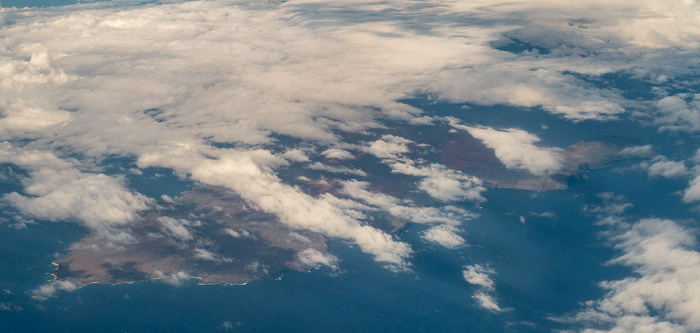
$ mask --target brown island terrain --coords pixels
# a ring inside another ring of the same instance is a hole
[[[311,259],[319,255],[328,255],[325,238],[317,233],[301,230],[291,230],[277,220],[275,216],[251,208],[236,194],[225,188],[209,186],[198,186],[191,190],[184,192],[169,206],[149,213],[131,227],[130,233],[135,239],[129,242],[116,244],[96,235],[90,234],[70,247],[68,255],[57,260],[58,269],[53,273],[58,280],[68,280],[80,283],[120,283],[159,278],[180,272],[199,279],[202,284],[240,284],[253,280],[275,276],[285,270],[307,270],[318,265]]]
[[[114,243],[95,234],[89,234],[80,241],[71,245],[68,254],[57,261],[57,270],[53,273],[57,279],[81,283],[123,283],[165,277],[176,274],[199,278],[202,284],[240,284],[253,280],[280,276],[285,271],[302,271],[317,267],[320,258],[329,258],[325,236],[310,231],[289,229],[274,216],[255,209],[234,192],[220,187],[197,185],[192,190],[184,192],[171,203],[142,215],[141,219],[132,225],[128,233],[135,238],[125,243]],[[439,160],[449,168],[479,177],[487,187],[529,190],[554,190],[567,188],[570,180],[585,177],[586,170],[604,167],[621,157],[620,150],[635,144],[626,138],[607,138],[576,143],[563,151],[563,167],[557,172],[543,176],[535,176],[524,171],[507,169],[496,157],[493,150],[466,132],[462,132],[443,140],[422,137],[430,146],[438,148],[409,154],[412,159]],[[407,176],[394,174],[372,183],[373,191],[394,195],[406,193],[407,187],[414,186],[415,180]],[[297,185],[310,194],[334,193],[339,196],[334,178],[322,176],[315,179],[303,181]],[[375,227],[388,232],[397,232],[410,222],[393,218],[386,214],[379,213],[370,223]],[[303,176],[304,170],[294,170]],[[359,163],[366,159],[360,156]]]

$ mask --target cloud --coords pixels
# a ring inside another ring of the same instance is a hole
[[[464,267],[463,274],[464,279],[470,284],[479,286],[484,288],[488,290],[494,290],[494,283],[490,277],[490,275],[496,274],[493,269],[476,264],[477,265],[469,265]]]
[[[474,294],[473,298],[478,302],[479,306],[485,309],[495,312],[501,312],[506,311],[500,307],[492,295],[479,291]]]
[[[700,253],[695,250],[696,240],[692,232],[674,221],[662,219],[651,218],[641,220],[631,225],[620,225],[622,232],[613,238],[616,248],[622,251],[622,254],[610,262],[632,268],[636,274],[621,280],[601,282],[601,287],[608,291],[604,298],[588,303],[588,308],[576,316],[577,320],[597,327],[598,323],[613,324],[612,332],[651,330],[657,332],[692,332],[700,330]],[[585,331],[601,332],[592,328]]]
[[[229,228],[224,228],[224,232],[232,237],[237,238],[254,238],[256,237],[246,230],[242,229],[240,229],[237,231],[235,231]],[[303,236],[296,234],[300,237],[304,237]]]
[[[193,232],[188,227],[192,225],[188,220],[182,219],[177,220],[173,218],[165,216],[157,217],[157,220],[165,231],[172,236],[182,241],[194,240]]]
[[[195,258],[207,261],[220,261],[220,259],[218,255],[208,250],[200,248],[195,248],[194,251],[194,256]]]
[[[308,169],[326,171],[332,173],[346,174],[359,176],[362,177],[366,177],[367,173],[362,170],[356,169],[352,169],[347,167],[326,165],[319,162],[316,162],[308,165]]]
[[[159,271],[155,271],[154,274],[156,278],[163,282],[171,285],[176,287],[180,287],[188,280],[193,278],[186,273],[181,271],[179,271],[166,276],[163,272]]]
[[[507,62],[507,64],[478,67],[476,71],[457,71],[443,73],[443,81],[439,81],[436,90],[441,92],[440,96],[451,102],[468,102],[486,105],[504,104],[530,108],[540,106],[548,111],[573,120],[613,118],[624,111],[619,98],[610,93],[596,89],[583,89],[584,84],[572,76],[545,69],[531,69],[532,63]]]
[[[675,178],[684,177],[690,174],[690,171],[688,170],[683,162],[671,161],[667,160],[664,156],[660,156],[651,160],[651,164],[645,162],[641,165],[647,168],[647,171],[650,177],[656,177],[654,176],[669,178]]]
[[[0,311],[19,312],[23,310],[24,309],[20,306],[13,303],[10,303],[0,302]],[[1,20],[0,23],[2,23]]]
[[[303,264],[309,267],[313,267],[319,265],[324,265],[333,269],[334,270],[338,270],[338,258],[332,255],[328,254],[324,254],[312,248],[309,248],[303,251],[302,251],[297,254],[297,259]]]
[[[75,161],[60,159],[50,152],[23,149],[14,147],[8,143],[1,143],[0,148],[0,162],[12,163],[29,170],[29,177],[23,181],[25,195],[13,192],[2,197],[3,201],[10,204],[23,213],[33,217],[53,221],[79,221],[102,237],[106,237],[112,240],[125,242],[132,241],[132,237],[123,228],[137,218],[138,212],[147,209],[152,200],[140,194],[130,191],[126,188],[122,179],[100,174],[83,172],[75,168]]]
[[[426,241],[432,242],[440,245],[446,248],[453,249],[461,247],[465,245],[465,240],[455,232],[459,231],[455,227],[447,225],[441,225],[439,226],[433,227],[425,231],[422,236]]]
[[[660,131],[673,131],[695,132],[700,131],[700,97],[690,94],[686,95],[677,95],[665,97],[657,101],[658,116],[654,118],[654,124],[658,125]]]
[[[457,234],[462,231],[457,227],[465,222],[476,217],[476,215],[454,206],[436,207],[414,207],[411,202],[405,202],[395,197],[380,193],[371,192],[366,189],[370,184],[366,182],[353,181],[349,181],[343,182],[342,193],[363,201],[369,205],[376,207],[398,218],[414,223],[433,225],[423,233],[422,238],[426,241],[440,245],[446,248],[454,249],[465,245],[466,241],[462,237]]]
[[[418,187],[436,199],[443,201],[457,201],[466,200],[478,202],[482,202],[486,200],[480,193],[486,190],[482,185],[482,181],[476,177],[465,175],[461,171],[449,169],[442,164],[434,163],[416,166],[417,162],[403,156],[410,151],[407,145],[414,143],[404,138],[385,134],[382,139],[371,142],[364,150],[382,159],[382,162],[389,165],[394,173],[399,173],[424,178],[419,181]]]
[[[645,145],[643,146],[636,146],[626,147],[618,153],[621,157],[630,158],[638,158],[651,157],[655,155],[652,145]]]
[[[35,289],[30,291],[29,294],[31,298],[40,301],[45,301],[51,298],[56,297],[56,294],[61,291],[72,292],[82,287],[69,281],[52,281],[43,285],[42,285]]]
[[[420,181],[419,188],[426,192],[436,199],[443,201],[453,201],[468,200],[478,202],[485,201],[485,198],[480,194],[485,190],[480,179],[472,176],[467,176],[458,171],[448,169],[442,165],[432,164],[428,167],[420,168],[419,173],[427,172],[427,177]],[[393,170],[408,170],[404,169],[396,168]]]
[[[464,267],[463,274],[463,278],[470,284],[480,288],[473,294],[472,298],[476,300],[480,307],[493,312],[503,312],[509,309],[504,309],[499,306],[493,294],[495,291],[495,285],[490,276],[496,273],[495,271],[487,266],[483,266],[476,264],[474,265],[469,265]]]
[[[402,154],[409,152],[409,148],[407,146],[408,143],[413,143],[410,140],[400,137],[392,135],[384,135],[381,139],[371,142],[369,146],[364,149],[370,153],[380,158],[397,158],[397,155]]]
[[[635,206],[631,203],[627,202],[625,196],[621,195],[616,195],[611,192],[602,192],[596,196],[604,201],[601,205],[585,205],[583,209],[584,212],[596,214],[598,218],[602,218],[610,216],[615,216],[623,214],[627,210]]]
[[[282,156],[291,161],[298,162],[309,162],[310,160],[308,156],[307,156],[305,152],[299,149],[291,149],[282,154],[284,155]]]
[[[206,147],[181,145],[173,150],[164,150],[141,156],[138,162],[140,167],[157,166],[173,168],[182,174],[189,174],[192,179],[211,185],[223,186],[233,190],[263,211],[277,215],[283,223],[293,228],[310,230],[328,236],[351,240],[365,252],[372,254],[376,260],[398,269],[403,269],[407,264],[406,260],[412,252],[409,245],[395,240],[389,235],[368,225],[364,225],[357,220],[360,215],[338,206],[341,202],[331,195],[315,198],[302,192],[297,188],[284,184],[274,174],[271,167],[285,164],[283,159],[264,150],[246,151],[227,149],[214,150]],[[215,158],[203,158],[198,155],[198,151],[206,151],[207,155]]]
[[[332,159],[346,160],[347,159],[354,159],[355,157],[349,151],[341,149],[336,148],[332,148],[326,150],[321,153],[325,158]]]
[[[471,135],[480,140],[488,147],[494,149],[496,157],[508,168],[515,169],[526,170],[535,175],[541,176],[555,172],[562,168],[564,159],[562,150],[558,148],[541,147],[534,145],[541,140],[538,137],[525,131],[513,128],[502,130],[498,130],[488,127],[473,127],[457,124],[455,120],[451,120],[453,127],[468,131]]]
[[[689,187],[685,191],[683,194],[683,200],[684,202],[689,203],[695,202],[700,200],[700,175],[699,175],[694,178],[694,179],[690,181]]]

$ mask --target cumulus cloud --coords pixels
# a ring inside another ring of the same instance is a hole
[[[657,107],[659,114],[654,120],[654,124],[658,125],[660,131],[678,131],[695,132],[700,131],[700,96],[689,94],[676,95],[665,97],[657,101]]]
[[[380,193],[374,193],[367,190],[369,183],[356,181],[345,181],[343,184],[342,193],[363,201],[367,204],[387,212],[392,215],[410,222],[415,223],[432,225],[432,227],[425,231],[422,236],[425,241],[437,244],[450,249],[456,248],[466,245],[465,239],[458,234],[462,231],[458,227],[465,222],[476,217],[476,215],[454,206],[436,207],[416,207],[410,202],[405,202],[395,197]]]
[[[364,149],[374,155],[380,158],[397,158],[397,154],[403,154],[409,152],[409,148],[407,146],[408,143],[413,143],[410,140],[400,137],[392,135],[384,135],[381,139],[371,142],[369,146]]]
[[[188,280],[193,278],[186,273],[181,271],[179,271],[166,276],[163,272],[159,271],[155,271],[154,274],[156,278],[163,282],[171,285],[176,287],[180,287]]]
[[[656,177],[675,178],[684,177],[690,174],[690,171],[688,170],[683,162],[675,161],[668,161],[664,156],[660,156],[655,158],[649,163],[642,163],[642,166],[646,168],[648,173],[652,177]]]
[[[297,162],[307,162],[311,160],[309,158],[303,150],[297,149],[291,149],[287,151],[282,155],[282,156],[289,160]]]
[[[502,308],[498,304],[493,294],[495,291],[495,285],[491,277],[496,271],[486,266],[476,264],[474,265],[469,265],[464,267],[463,273],[463,277],[468,283],[477,287],[478,288],[472,298],[476,300],[480,307],[493,312],[502,312],[507,310]]]
[[[336,270],[338,269],[338,258],[332,255],[328,254],[324,254],[312,248],[309,248],[303,251],[302,251],[297,254],[297,259],[303,264],[309,267],[312,267],[320,265],[324,265],[333,269]]]
[[[585,205],[583,211],[588,213],[592,213],[596,214],[598,218],[602,218],[610,216],[615,216],[623,214],[627,210],[635,206],[631,203],[627,202],[625,196],[621,195],[616,195],[611,192],[598,193],[597,197],[603,200],[603,204],[599,205]]]
[[[35,289],[30,291],[29,294],[31,298],[40,301],[45,301],[56,296],[60,291],[72,292],[82,287],[73,283],[69,281],[52,281],[43,285],[42,285]]]
[[[508,168],[526,170],[535,175],[541,176],[552,173],[562,168],[564,159],[562,150],[558,148],[542,147],[534,145],[541,140],[538,137],[523,130],[513,128],[502,130],[498,130],[488,127],[472,127],[458,124],[454,119],[451,126],[468,131],[471,135],[480,140],[488,147],[494,149],[496,157]]]
[[[637,274],[621,280],[602,282],[601,287],[609,291],[603,299],[588,303],[589,308],[577,315],[576,319],[588,324],[605,323],[614,325],[610,332],[631,332],[643,329],[658,332],[694,332],[700,330],[700,253],[695,250],[696,240],[692,232],[674,221],[652,218],[641,220],[631,225],[623,225],[621,229],[626,230],[614,237],[615,247],[621,250],[623,254],[610,262],[631,267]],[[592,328],[585,331],[602,332]]]
[[[687,203],[690,203],[695,202],[700,200],[700,175],[698,175],[692,180],[690,182],[688,189],[686,189],[683,195],[683,201]]]
[[[463,274],[464,279],[469,283],[473,285],[480,286],[488,290],[494,290],[494,283],[490,277],[490,275],[496,274],[493,269],[476,264],[477,265],[469,265],[464,267]]]
[[[434,163],[423,165],[418,162],[405,157],[404,154],[410,151],[407,145],[414,143],[404,138],[385,134],[382,139],[371,142],[364,150],[382,159],[382,162],[389,165],[394,173],[399,173],[414,176],[421,177],[418,187],[436,199],[443,201],[457,201],[466,200],[478,202],[482,202],[486,200],[481,194],[485,189],[482,185],[482,181],[476,177],[463,174],[461,171],[449,169],[442,164]]]
[[[636,158],[651,157],[655,155],[652,145],[645,145],[643,146],[636,146],[626,147],[618,153],[621,157],[630,158]]]
[[[338,206],[341,202],[329,195],[315,198],[302,192],[297,188],[285,184],[273,173],[271,166],[280,165],[285,160],[264,150],[246,151],[228,149],[218,150],[208,149],[207,155],[218,158],[203,158],[195,154],[199,150],[207,150],[207,148],[184,145],[169,151],[160,151],[141,156],[139,162],[140,167],[153,166],[170,167],[183,174],[188,173],[192,179],[208,184],[227,187],[233,190],[263,211],[277,215],[282,222],[293,228],[306,229],[332,237],[337,237],[353,241],[364,251],[373,255],[375,259],[397,269],[401,269],[407,265],[406,260],[411,253],[410,245],[395,240],[389,235],[368,225],[364,225],[356,219],[362,215],[353,215],[351,211]]]
[[[200,248],[195,248],[194,251],[194,257],[201,260],[210,261],[219,261],[220,259],[218,255],[208,250]]]
[[[337,159],[341,160],[350,159],[354,159],[354,155],[353,154],[346,150],[336,148],[332,148],[326,150],[321,153],[325,158],[332,159]]]
[[[430,242],[438,244],[446,248],[454,249],[465,245],[465,240],[460,236],[457,233],[458,230],[455,227],[447,225],[439,225],[441,226],[436,226],[429,229],[424,232],[422,237],[426,240]]]
[[[362,177],[366,177],[367,175],[366,171],[340,166],[336,166],[326,165],[319,162],[316,162],[309,165],[308,166],[309,169],[326,171],[332,173],[346,174],[350,175],[354,175]]]
[[[427,175],[419,184],[419,188],[426,192],[435,198],[444,201],[448,201],[469,200],[478,202],[486,200],[481,194],[485,189],[482,185],[481,180],[475,177],[462,174],[460,171],[451,170],[441,165],[436,164],[432,164],[428,167],[417,168],[418,174],[422,173]],[[394,170],[402,170],[409,173],[415,171],[410,165],[408,168],[401,168],[398,164]]]
[[[1,199],[10,204],[23,213],[34,217],[52,221],[79,221],[99,235],[115,241],[130,241],[134,238],[122,229],[138,217],[138,212],[148,208],[152,200],[140,194],[128,190],[121,179],[101,174],[83,172],[75,168],[75,161],[62,160],[52,153],[48,152],[16,148],[6,142],[0,146],[0,162],[12,163],[29,170],[29,177],[23,181],[25,195],[15,192],[4,195]]]
[[[449,169],[443,165],[434,163],[427,166],[415,166],[413,161],[403,159],[389,162],[393,172],[422,177],[424,178],[419,182],[419,188],[438,200],[445,201],[460,201],[465,200],[477,202],[482,202],[486,200],[481,194],[486,189],[482,185],[482,181],[476,177],[463,174],[461,171]]]
[[[176,219],[169,217],[165,216],[157,217],[157,220],[163,229],[165,231],[173,237],[183,241],[191,240],[195,239],[194,238],[193,234],[189,227],[192,225],[190,222],[184,219]]]

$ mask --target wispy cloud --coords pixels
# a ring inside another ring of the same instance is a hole
[[[492,275],[496,274],[495,270],[487,266],[475,264],[476,265],[469,265],[464,267],[463,274],[463,278],[470,284],[478,288],[473,297],[481,307],[487,310],[495,312],[501,312],[506,311],[509,309],[504,309],[499,306],[494,295],[495,291],[495,285],[491,277]]]

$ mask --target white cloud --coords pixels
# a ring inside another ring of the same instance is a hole
[[[353,154],[346,150],[336,148],[332,148],[326,150],[321,153],[325,158],[332,159],[346,160],[347,159],[353,159],[355,158]]]
[[[617,154],[623,157],[630,158],[647,157],[651,157],[655,155],[652,145],[645,145],[643,146],[636,146],[626,147]]]
[[[659,130],[696,132],[700,130],[700,96],[690,95],[676,95],[662,98],[657,103],[659,114],[654,120],[654,123],[659,126]]]
[[[649,176],[653,177],[656,176],[668,178],[677,178],[686,176],[690,174],[689,170],[688,170],[683,162],[671,161],[667,160],[665,157],[661,156],[652,160],[653,163],[649,165],[646,163],[642,165],[648,166],[647,169]]]
[[[443,165],[435,163],[424,166],[416,166],[416,162],[403,156],[410,151],[407,145],[414,143],[407,139],[391,135],[384,135],[382,139],[371,142],[364,150],[382,159],[382,162],[389,165],[394,173],[400,173],[424,178],[419,183],[419,188],[438,200],[445,201],[454,201],[467,200],[479,202],[486,201],[481,194],[485,189],[480,179],[476,177],[465,175],[460,171],[448,169]]]
[[[298,260],[303,264],[309,267],[320,265],[324,265],[333,269],[336,270],[338,269],[338,258],[332,255],[328,254],[324,254],[312,248],[309,248],[305,250],[298,253],[297,256]]]
[[[687,203],[695,202],[699,200],[700,200],[700,175],[698,175],[692,180],[690,182],[688,189],[685,190],[683,197],[683,201]]]
[[[82,287],[69,281],[52,281],[43,285],[42,285],[35,289],[30,291],[29,294],[31,298],[40,301],[45,301],[51,298],[56,297],[56,294],[61,291],[72,292]]]
[[[380,158],[397,158],[397,155],[403,154],[409,152],[409,148],[407,146],[408,143],[412,143],[412,141],[404,138],[391,135],[384,135],[381,139],[371,142],[369,146],[364,149],[374,155]]]
[[[473,297],[478,303],[482,308],[495,312],[500,312],[504,311],[497,303],[495,299],[492,295],[480,291],[475,293]]]
[[[194,256],[195,258],[207,261],[219,261],[218,255],[208,250],[200,248],[195,248],[194,251]]]
[[[319,162],[316,162],[309,165],[308,166],[309,169],[327,171],[327,172],[354,175],[364,177],[368,176],[364,171],[357,169],[352,169],[347,167],[326,165]]]
[[[155,166],[170,167],[183,174],[189,173],[191,178],[207,184],[227,187],[235,191],[244,198],[266,212],[277,215],[282,222],[293,228],[306,229],[329,236],[352,240],[364,251],[373,255],[376,260],[398,269],[403,269],[407,264],[406,260],[412,251],[407,244],[395,240],[389,235],[368,225],[362,225],[356,218],[362,215],[352,215],[352,211],[336,205],[343,203],[330,195],[314,198],[289,185],[284,184],[274,175],[270,166],[279,165],[284,161],[265,150],[243,151],[227,149],[216,150],[187,145],[181,145],[176,148],[144,155],[139,160],[140,167]],[[201,150],[206,150],[208,155],[218,159],[205,159],[195,154]]]
[[[106,237],[114,241],[133,241],[132,237],[122,229],[136,218],[139,211],[147,209],[152,200],[140,194],[132,192],[126,189],[121,179],[99,174],[82,172],[74,167],[75,161],[68,161],[60,159],[51,153],[32,150],[22,150],[5,143],[0,148],[0,162],[9,162],[30,170],[29,177],[23,181],[25,195],[14,192],[4,195],[2,200],[12,205],[23,213],[38,218],[54,221],[79,221],[102,237]]]
[[[354,181],[343,182],[342,193],[346,194],[356,199],[360,199],[370,205],[385,211],[394,216],[413,223],[428,224],[434,226],[423,232],[422,238],[426,241],[440,245],[446,248],[454,249],[465,245],[466,241],[458,233],[462,231],[457,227],[467,221],[477,216],[459,208],[451,206],[441,207],[421,207],[409,206],[410,202],[403,202],[395,197],[380,193],[371,192],[366,189],[370,183]]]
[[[450,201],[467,200],[479,202],[485,200],[481,194],[486,189],[480,185],[483,183],[478,178],[470,176],[463,175],[460,171],[450,170],[440,165],[433,164],[423,170],[430,169],[430,174],[419,183],[419,188],[423,190],[435,198],[444,201]]]
[[[445,201],[460,201],[465,200],[479,202],[485,201],[485,199],[480,193],[486,190],[482,185],[482,181],[476,177],[463,174],[461,171],[449,169],[441,164],[433,163],[426,166],[416,166],[414,161],[404,158],[390,159],[382,161],[392,167],[392,172],[415,176],[424,178],[419,183],[419,188],[438,200]]]
[[[291,161],[298,162],[309,162],[310,160],[308,156],[307,156],[305,152],[299,149],[291,149],[287,151],[282,155],[282,156]]]
[[[462,237],[457,234],[458,231],[455,227],[447,225],[441,225],[430,228],[423,233],[422,238],[429,242],[435,243],[447,248],[453,249],[458,248],[464,246],[466,242]]]
[[[237,231],[234,230],[229,228],[225,228],[224,231],[227,234],[235,238],[255,238],[255,236],[250,234],[251,233],[244,229],[240,229]]]
[[[180,287],[188,280],[193,278],[186,273],[181,271],[173,273],[167,276],[161,271],[155,271],[154,274],[156,278],[163,282],[171,285],[176,287]]]
[[[623,224],[619,225],[622,232],[613,238],[616,247],[622,251],[622,255],[610,262],[627,266],[635,270],[635,275],[619,280],[602,282],[601,286],[609,291],[603,299],[588,303],[589,308],[577,315],[576,320],[595,326],[601,323],[613,324],[612,332],[628,332],[646,330],[657,332],[694,332],[700,330],[700,261],[700,253],[695,250],[696,242],[695,235],[686,228],[671,220],[651,218],[641,220],[632,225]],[[587,331],[600,332],[591,328]]]
[[[490,275],[496,274],[494,270],[490,268],[476,264],[474,265],[469,265],[464,267],[463,274],[464,279],[470,284],[480,286],[488,290],[494,290],[494,283],[490,277]]]
[[[488,127],[471,127],[457,124],[453,119],[452,126],[467,131],[476,138],[483,141],[487,147],[494,149],[496,157],[508,168],[526,170],[535,175],[542,176],[557,171],[563,167],[563,152],[560,148],[541,147],[534,145],[541,140],[536,136],[523,130],[513,128],[502,130],[498,130]]]
[[[462,70],[443,73],[443,80],[438,82],[436,89],[441,92],[441,97],[452,102],[469,102],[487,105],[505,104],[523,107],[533,107],[540,106],[548,111],[573,120],[614,118],[618,114],[624,112],[618,98],[607,92],[595,89],[582,89],[583,83],[572,76],[563,74],[557,71],[542,69],[533,70],[531,61],[520,63],[516,61],[495,65],[477,67],[475,71],[466,71]]]
[[[469,283],[479,288],[474,294],[472,298],[476,300],[480,307],[493,312],[503,312],[509,310],[501,308],[498,304],[495,297],[493,294],[495,291],[495,285],[490,276],[496,274],[496,271],[486,266],[476,264],[474,265],[469,265],[464,267],[463,274],[463,278]]]
[[[181,219],[177,220],[173,218],[165,216],[157,217],[157,220],[165,231],[172,236],[182,241],[193,240],[194,238],[192,231],[190,229],[191,223],[185,219]]]
[[[700,149],[698,149],[694,155],[690,160],[692,162],[697,163],[695,164],[700,164]]]

